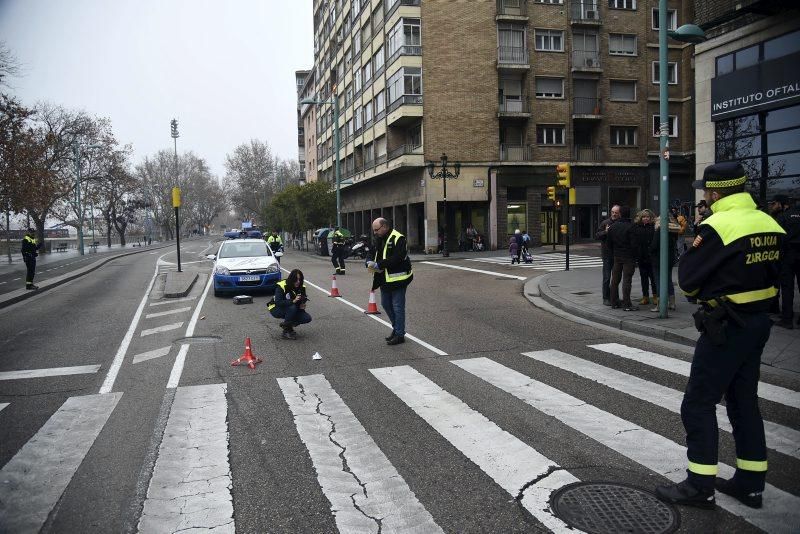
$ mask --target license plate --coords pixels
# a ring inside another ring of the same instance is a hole
[[[240,276],[238,281],[243,282],[260,281],[260,276],[256,275],[251,275],[247,276]]]

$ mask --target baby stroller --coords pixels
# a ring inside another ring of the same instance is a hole
[[[521,257],[522,261],[527,264],[532,264],[533,262],[533,258],[532,256],[525,245],[522,246]]]

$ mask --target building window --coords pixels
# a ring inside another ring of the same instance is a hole
[[[372,27],[369,20],[367,20],[361,30],[362,43],[367,44],[372,35]]]
[[[362,79],[364,83],[365,84],[369,83],[372,79],[372,75],[371,62],[366,62],[362,68]]]
[[[563,78],[535,77],[535,96],[538,98],[564,98]]]
[[[407,144],[415,148],[422,146],[422,124],[417,124],[417,125],[410,127],[407,132]]]
[[[668,65],[668,85],[674,85],[678,83],[678,78],[677,63],[670,62]],[[652,83],[657,84],[660,82],[660,71],[659,62],[652,62]]]
[[[620,80],[610,80],[610,100],[615,101],[632,102],[636,102],[636,81]]]
[[[537,139],[537,144],[542,145],[564,145],[565,141],[565,127],[562,125],[537,125],[536,135]]]
[[[637,127],[617,126],[612,126],[610,129],[610,140],[611,146],[624,147],[631,147],[636,146],[637,142]]]
[[[509,201],[507,208],[507,233],[512,236],[516,230],[521,229],[523,230],[528,228],[527,219],[527,202]]]
[[[352,103],[353,99],[353,89],[352,84],[348,84],[346,87],[345,92],[345,105],[348,106]]]
[[[374,143],[369,143],[364,145],[364,149],[363,156],[365,167],[370,166],[374,163],[375,156],[374,151]]]
[[[678,118],[674,115],[669,115],[669,129],[668,136],[676,138],[678,137]],[[660,128],[659,115],[653,115],[653,137],[660,137]]]
[[[417,55],[421,54],[421,25],[419,19],[414,19],[404,18],[399,20],[389,33],[388,37],[387,52],[389,57],[393,59],[396,54],[400,54]]]
[[[613,34],[609,34],[609,55],[624,55],[633,56],[637,55],[637,40],[636,35],[620,34]]]
[[[757,64],[758,62],[771,60],[794,53],[800,52],[800,30],[798,30],[731,53],[716,57],[716,77]]]
[[[609,0],[609,8],[615,9],[619,9],[636,10],[636,0]]]
[[[378,48],[373,57],[373,70],[376,74],[384,65],[384,50],[382,46]]]
[[[388,99],[390,105],[404,96],[411,95],[422,95],[421,76],[421,69],[412,67],[403,67],[396,72],[387,82]]]
[[[677,11],[673,9],[667,9],[667,30],[675,30],[677,27]],[[653,7],[652,12],[652,29],[659,30],[659,10]]]
[[[364,121],[364,125],[370,123],[373,119],[373,107],[372,100],[363,106]]]
[[[354,57],[361,52],[361,33],[357,31],[353,36],[353,40],[352,49]]]
[[[385,109],[385,92],[380,90],[375,96],[374,100],[375,112],[375,117],[379,116]]]
[[[362,85],[361,68],[356,67],[353,72],[353,86],[354,94],[358,95],[362,89]]]
[[[362,118],[362,114],[360,108],[353,114],[353,127],[354,129],[353,134],[358,134],[363,126]]]
[[[499,61],[504,62],[524,64],[527,63],[526,30],[524,26],[520,26],[509,24],[499,24],[498,31]]]
[[[536,3],[549,4],[555,4],[559,5],[563,4],[563,0],[535,0]],[[511,6],[507,0],[505,2],[505,6],[508,7],[519,7],[520,2],[519,1],[519,0],[516,2],[516,6]]]
[[[535,29],[535,49],[538,51],[555,51],[559,52],[563,51],[563,31],[555,30]]]

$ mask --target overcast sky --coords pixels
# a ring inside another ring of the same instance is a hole
[[[178,151],[191,150],[208,162],[213,173],[223,177],[225,157],[234,147],[254,137],[268,142],[276,155],[286,159],[297,159],[296,95],[294,71],[310,68],[313,60],[312,0],[0,0],[0,37],[23,64],[24,76],[11,80],[13,92],[26,106],[42,100],[110,118],[118,141],[134,145],[134,163],[162,148],[171,148],[170,119],[179,119]]]

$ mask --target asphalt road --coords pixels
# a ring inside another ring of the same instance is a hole
[[[691,357],[679,349],[571,322],[534,307],[523,294],[523,279],[542,272],[503,264],[457,260],[437,262],[462,269],[415,262],[415,278],[407,293],[407,342],[394,348],[385,345],[386,315],[365,316],[371,277],[355,262],[338,282],[343,299],[329,298],[331,265],[325,259],[288,251],[282,267],[302,269],[309,284],[311,324],[297,327],[298,340],[284,340],[265,308],[270,296],[256,296],[253,304],[239,306],[206,290],[210,264],[202,257],[216,246],[208,241],[191,241],[182,248],[183,267],[201,275],[187,299],[162,299],[164,272],[174,268],[175,253],[164,249],[116,259],[93,273],[0,311],[0,407],[0,475],[0,531],[91,532],[167,532],[193,528],[245,532],[336,532],[377,531],[532,532],[564,529],[545,508],[551,491],[573,480],[621,482],[648,488],[683,475],[683,426],[669,401],[685,387],[685,376],[588,346],[615,343],[664,355],[672,362],[688,362]],[[800,407],[795,404],[800,382],[791,376],[771,375],[762,380],[791,390],[785,398],[761,399],[762,414],[774,427],[765,510],[749,515],[724,501],[712,512],[680,508],[680,532],[743,532],[792,530],[800,512],[800,469],[794,437],[800,426]],[[14,371],[82,366],[82,374],[24,378],[6,374]],[[262,362],[255,370],[229,365],[242,354],[247,336]],[[736,462],[731,434],[720,431],[720,461]]]

